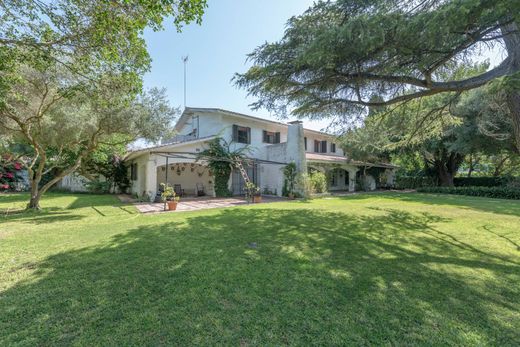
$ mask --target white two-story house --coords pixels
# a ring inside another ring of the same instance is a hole
[[[301,121],[285,123],[273,121],[220,109],[208,108],[185,108],[175,127],[178,134],[175,138],[162,145],[132,151],[124,158],[130,167],[131,189],[133,194],[154,198],[162,183],[167,183],[183,190],[186,195],[195,195],[201,191],[210,196],[214,195],[212,173],[202,160],[196,161],[197,154],[205,149],[209,141],[219,136],[235,148],[247,146],[249,150],[245,155],[251,159],[247,171],[250,179],[256,183],[264,194],[281,195],[284,178],[282,170],[288,163],[295,162],[299,171],[319,170],[328,174],[330,191],[354,191],[356,187],[356,177],[361,167],[368,164],[358,162],[346,157],[332,135],[304,128]],[[244,181],[237,170],[232,172],[229,179],[229,189],[235,194],[243,194]],[[387,164],[376,164],[372,163],[367,165],[384,168],[387,172],[387,178],[391,184],[394,166]],[[369,178],[369,184],[372,189],[376,189],[376,182]]]

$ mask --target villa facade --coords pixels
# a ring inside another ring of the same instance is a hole
[[[301,121],[285,123],[273,121],[221,109],[207,108],[186,108],[175,126],[178,135],[164,144],[132,151],[124,158],[130,168],[131,192],[135,195],[154,199],[162,182],[181,188],[186,195],[204,194],[214,196],[213,176],[211,171],[203,160],[196,161],[197,154],[205,149],[209,141],[218,137],[224,139],[234,149],[247,146],[248,150],[246,154],[250,163],[246,168],[249,177],[261,190],[263,194],[281,195],[284,179],[282,168],[293,161],[299,171],[318,170],[327,174],[330,191],[354,191],[356,187],[356,178],[362,166],[379,167],[384,169],[387,184],[392,184],[395,166],[387,164],[370,164],[357,162],[346,157],[333,135],[304,128]],[[229,177],[229,188],[232,193],[238,195],[244,192],[244,181],[237,169]],[[366,182],[370,189],[376,189],[378,182],[369,175]]]

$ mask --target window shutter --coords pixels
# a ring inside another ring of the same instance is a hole
[[[232,133],[232,141],[238,142],[238,127],[237,125],[233,125],[232,130],[233,128]]]
[[[307,150],[307,137],[304,137],[304,149]]]
[[[251,128],[248,127],[247,130],[247,144],[250,144],[251,142]]]
[[[335,143],[331,143],[330,146],[330,151],[331,153],[335,153],[336,151],[336,147]]]
[[[275,135],[274,143],[276,144],[280,143],[280,132],[276,132]]]
[[[321,151],[322,153],[326,153],[327,151],[327,141],[323,140],[325,141],[321,141]]]
[[[320,151],[320,142],[318,140],[314,140],[314,152],[319,153]]]
[[[266,143],[267,141],[267,131],[265,130],[262,131],[263,135],[263,142]]]

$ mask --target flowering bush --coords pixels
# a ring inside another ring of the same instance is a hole
[[[12,156],[8,155],[5,155],[0,158],[0,191],[13,190],[17,181],[17,177],[16,172],[22,170],[22,164],[13,160]]]

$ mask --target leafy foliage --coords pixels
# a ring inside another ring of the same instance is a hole
[[[379,107],[385,105],[398,105],[411,100],[437,94],[459,92],[476,88],[499,78],[504,78],[502,88],[507,89],[508,105],[512,122],[515,126],[516,144],[520,150],[520,106],[519,99],[520,43],[520,3],[516,0],[438,0],[424,1],[402,0],[340,0],[317,2],[304,13],[289,20],[283,38],[277,42],[263,44],[248,56],[254,64],[246,73],[235,75],[236,84],[248,90],[249,94],[257,98],[254,107],[265,108],[281,115],[287,115],[289,111],[300,117],[319,118],[328,117],[340,123],[347,123],[367,114],[367,107]],[[485,71],[474,71],[470,76],[456,76],[446,73],[472,62],[474,57],[490,47],[506,48],[508,54],[501,64]]]
[[[126,151],[125,141],[121,142],[117,142],[117,139],[113,139],[114,143],[102,144],[87,158],[83,166],[80,170],[82,174],[93,181],[97,181],[104,180],[105,184],[100,192],[106,193],[113,192],[116,187],[118,188],[120,192],[126,192],[126,191],[130,185],[130,181],[128,177],[128,169],[125,163],[122,159]]]
[[[109,72],[118,74],[127,73],[133,85],[140,86],[142,75],[149,70],[151,61],[143,37],[144,29],[149,28],[156,31],[162,29],[165,18],[170,17],[179,31],[183,24],[195,21],[200,23],[206,4],[206,0],[144,0],[140,1],[68,0],[42,1],[34,0],[9,0],[0,2],[0,58],[0,72],[21,63],[35,68],[42,64],[58,61],[75,75],[90,78]]]
[[[136,99],[132,86],[127,84],[124,76],[112,75],[103,75],[100,83],[96,85],[86,84],[76,79],[66,68],[55,65],[45,70],[40,70],[24,67],[22,76],[3,100],[5,106],[0,109],[0,133],[8,134],[11,141],[25,145],[27,151],[20,154],[25,167],[28,171],[31,188],[31,200],[28,207],[38,208],[38,202],[41,196],[62,177],[79,169],[84,161],[100,146],[104,144],[114,145],[125,144],[140,137],[155,140],[163,135],[163,129],[170,129],[178,110],[169,106],[164,90],[155,89],[142,93]],[[52,171],[55,177],[41,186],[42,177]]]
[[[327,192],[328,184],[327,176],[323,173],[319,171],[316,170],[309,175],[309,178],[312,192],[315,193],[325,193]]]
[[[0,156],[0,191],[13,190],[18,179],[17,174],[22,168],[21,163],[17,161],[13,155],[6,153],[2,153]]]
[[[232,169],[235,167],[236,160],[244,160],[244,153],[249,152],[249,147],[242,147],[238,149],[232,149],[231,144],[221,137],[217,137],[208,143],[208,148],[198,154],[197,159],[205,161],[214,175],[214,186],[216,197],[224,197],[231,196],[232,192],[228,188],[228,183]]]
[[[284,177],[284,180],[282,190],[282,195],[285,196],[289,196],[289,194],[295,194],[295,190],[297,182],[297,168],[295,163],[290,163],[283,167],[282,169]]]

